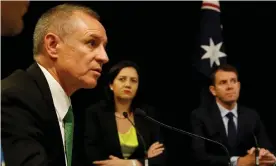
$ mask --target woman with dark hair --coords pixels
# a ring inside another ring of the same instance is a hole
[[[154,117],[153,108],[138,103],[137,95],[140,79],[139,68],[133,61],[121,61],[112,67],[109,71],[107,78],[108,84],[107,99],[91,106],[86,111],[86,118],[84,138],[87,162],[88,165],[107,166],[107,165],[118,166],[143,166],[147,157],[148,159],[148,164],[151,166],[165,165],[165,153],[160,134],[160,130],[158,126],[140,116],[134,115],[133,111],[138,108],[143,109],[149,116]],[[128,119],[123,115],[124,111],[128,114]],[[131,123],[135,124],[135,128]],[[139,134],[143,137],[142,139]]]

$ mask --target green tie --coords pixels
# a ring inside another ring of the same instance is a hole
[[[64,121],[65,129],[65,148],[67,160],[67,166],[71,166],[72,158],[72,152],[73,140],[74,124],[74,118],[72,106],[70,106],[67,113],[64,118],[63,121]]]

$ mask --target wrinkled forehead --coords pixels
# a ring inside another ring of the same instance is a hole
[[[75,24],[77,28],[76,32],[77,34],[75,35],[86,36],[93,36],[98,38],[103,41],[102,42],[106,43],[107,42],[107,38],[106,31],[104,27],[100,22],[100,21],[95,18],[94,17],[82,12],[75,12],[73,16],[72,17],[73,24]]]

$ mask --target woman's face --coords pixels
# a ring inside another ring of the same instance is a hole
[[[130,99],[130,100],[134,98],[136,94],[138,88],[139,82],[139,77],[137,72],[135,68],[131,67],[126,67],[122,69],[121,70],[115,78],[112,84],[110,84],[110,88],[113,92],[115,97],[122,99]]]

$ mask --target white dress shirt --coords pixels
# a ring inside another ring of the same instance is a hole
[[[217,102],[218,107],[220,111],[221,115],[224,125],[227,136],[228,134],[228,120],[229,120],[227,116],[226,116],[229,112],[229,111],[233,113],[234,114],[233,119],[236,129],[237,132],[238,120],[237,105],[236,103],[235,107],[231,110],[229,110],[225,108]],[[236,166],[237,164],[237,159],[240,157],[236,156],[232,156],[230,160],[231,160],[231,164],[232,166]]]
[[[54,105],[56,112],[59,124],[63,142],[64,152],[66,166],[67,166],[67,161],[65,151],[65,145],[64,130],[64,126],[63,119],[67,113],[68,110],[71,105],[71,102],[70,97],[67,96],[67,95],[61,86],[47,70],[42,66],[38,64],[38,65],[44,74],[48,83],[51,93],[53,100]]]
[[[233,113],[234,114],[233,119],[236,129],[237,131],[237,123],[238,125],[237,121],[238,123],[237,119],[238,117],[237,108],[237,103],[235,106],[232,110],[229,110],[225,108],[221,105],[218,102],[217,104],[218,106],[222,117],[225,128],[226,133],[228,136],[228,117],[226,116],[229,112],[229,111]]]

